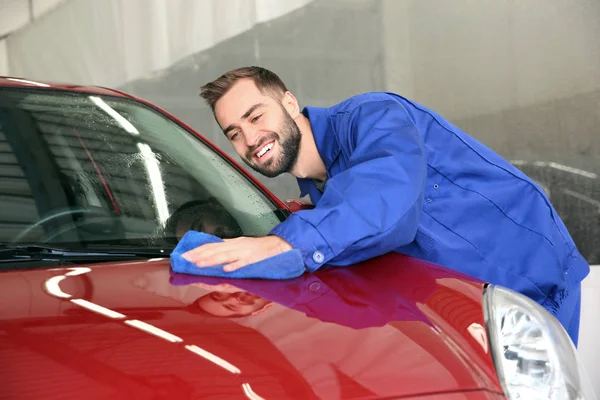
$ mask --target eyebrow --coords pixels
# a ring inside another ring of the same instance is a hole
[[[244,120],[246,119],[257,109],[264,106],[264,104],[262,103],[257,103],[251,107],[242,115],[241,119]],[[239,126],[235,123],[230,125],[222,131],[226,136],[228,132]]]

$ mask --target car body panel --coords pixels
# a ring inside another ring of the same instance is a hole
[[[18,270],[0,273],[2,304],[11,304],[0,317],[0,345],[4,394],[12,398],[207,398],[252,398],[251,392],[263,398],[390,398],[464,391],[486,391],[456,398],[488,398],[486,393],[502,393],[489,353],[481,306],[482,283],[398,254],[390,254],[351,268],[331,268],[285,282],[215,279],[170,273],[168,259],[146,260],[34,270]],[[218,318],[190,312],[190,302],[206,293],[205,285],[216,285],[224,282],[269,298],[274,303],[264,314],[239,319]]]

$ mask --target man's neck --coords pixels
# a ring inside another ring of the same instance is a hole
[[[317,148],[316,144],[309,120],[302,114],[297,117],[296,121],[302,134],[301,142],[297,162],[290,172],[293,175],[298,178],[305,178],[323,181],[327,178],[326,168]]]

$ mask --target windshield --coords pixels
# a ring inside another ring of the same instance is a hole
[[[225,237],[265,235],[284,218],[284,213],[264,194],[232,165],[192,134],[157,111],[134,100],[117,97],[35,89],[0,88],[0,244],[30,243],[59,245],[63,248],[130,245],[152,247],[161,246],[172,247],[189,228]]]

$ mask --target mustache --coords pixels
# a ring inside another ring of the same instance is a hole
[[[253,146],[248,148],[246,155],[247,158],[250,159],[252,158],[254,152],[261,147],[266,143],[270,141],[277,140],[278,140],[279,136],[274,132],[270,132],[270,133],[264,136],[257,144]]]

